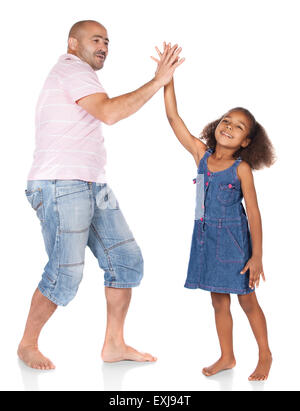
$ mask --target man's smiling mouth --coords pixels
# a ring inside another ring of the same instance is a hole
[[[96,55],[96,57],[103,61],[105,60],[105,56],[101,54],[102,55]]]

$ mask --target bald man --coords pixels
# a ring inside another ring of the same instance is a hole
[[[75,23],[69,33],[67,53],[61,56],[46,80],[38,101],[36,111],[36,145],[33,163],[28,176],[26,195],[40,222],[46,250],[49,258],[38,286],[33,296],[24,334],[18,349],[19,358],[31,368],[46,370],[55,369],[54,364],[39,351],[38,340],[43,327],[59,306],[66,306],[75,296],[82,278],[86,245],[90,247],[104,273],[105,294],[107,302],[107,327],[102,353],[103,362],[113,362],[126,360],[154,362],[156,358],[151,355],[139,352],[125,344],[123,336],[124,322],[130,302],[132,288],[139,285],[143,275],[143,260],[141,252],[123,216],[114,193],[108,185],[105,174],[106,152],[100,123],[111,125],[135,113],[161,88],[171,80],[175,69],[183,62],[179,58],[180,48],[167,46],[162,55],[154,78],[135,91],[113,98],[108,97],[95,72],[102,69],[108,53],[109,40],[106,28],[96,21],[88,20]]]

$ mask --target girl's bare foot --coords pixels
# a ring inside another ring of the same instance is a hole
[[[263,381],[267,380],[272,363],[272,357],[271,353],[265,355],[261,355],[259,358],[258,364],[254,372],[250,375],[249,380],[250,381]]]
[[[236,364],[236,361],[234,357],[232,358],[223,358],[221,357],[218,361],[209,367],[203,368],[202,373],[206,376],[211,376],[216,374],[222,371],[234,368]]]
[[[51,370],[55,369],[55,367],[53,363],[47,358],[42,355],[39,350],[37,346],[24,346],[20,345],[17,352],[20,359],[21,360],[29,367],[34,369],[43,370]]]
[[[144,362],[154,362],[158,359],[147,353],[142,353],[136,350],[131,347],[124,344],[120,346],[109,345],[107,344],[103,346],[102,354],[102,358],[104,362],[115,362],[127,360],[131,361]]]

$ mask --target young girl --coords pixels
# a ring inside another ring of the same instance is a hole
[[[173,79],[164,89],[166,113],[170,124],[180,143],[192,154],[198,168],[197,177],[194,181],[196,185],[196,206],[195,219],[188,273],[185,287],[192,289],[198,288],[210,291],[215,314],[216,325],[221,349],[221,358],[214,364],[203,369],[204,375],[211,376],[223,370],[234,368],[236,362],[233,349],[232,329],[233,325],[230,309],[230,294],[237,294],[239,302],[248,318],[259,348],[259,362],[249,380],[267,380],[272,361],[272,357],[268,342],[266,321],[255,294],[255,286],[259,286],[260,276],[265,280],[262,262],[262,227],[253,178],[252,170],[272,165],[274,161],[274,150],[265,131],[250,112],[243,108],[233,108],[224,115],[204,128],[200,140],[191,134],[178,114]],[[173,48],[174,54],[180,52],[176,44]],[[242,203],[243,196],[245,201],[247,216]],[[164,44],[165,50],[171,46]],[[157,48],[158,55],[163,56]]]

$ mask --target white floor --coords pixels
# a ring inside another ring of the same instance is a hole
[[[57,368],[50,372],[42,372],[29,369],[18,360],[16,354],[17,344],[21,336],[28,309],[21,310],[22,305],[28,307],[31,291],[28,286],[26,290],[18,289],[16,296],[20,302],[16,307],[7,292],[2,292],[9,287],[4,281],[1,296],[2,328],[5,332],[2,336],[0,383],[0,390],[24,391],[61,390],[177,390],[236,391],[299,390],[299,354],[298,320],[293,323],[291,314],[297,316],[293,306],[293,298],[284,300],[285,310],[290,313],[290,320],[286,322],[285,313],[279,305],[275,306],[267,296],[273,291],[263,287],[259,292],[268,321],[271,347],[274,355],[273,367],[268,381],[263,383],[248,382],[248,377],[256,365],[257,348],[248,323],[235,298],[232,301],[237,366],[234,370],[224,372],[209,378],[204,377],[201,372],[202,367],[209,365],[217,359],[219,351],[209,293],[202,291],[186,290],[174,283],[167,288],[154,289],[150,285],[152,279],[146,278],[140,289],[135,290],[126,325],[126,338],[129,344],[141,350],[151,352],[159,358],[156,364],[137,364],[130,362],[111,364],[104,364],[99,357],[105,328],[105,300],[96,264],[88,251],[85,272],[90,272],[85,277],[77,297],[67,308],[60,308],[46,327],[40,341],[41,350],[54,362]]]

